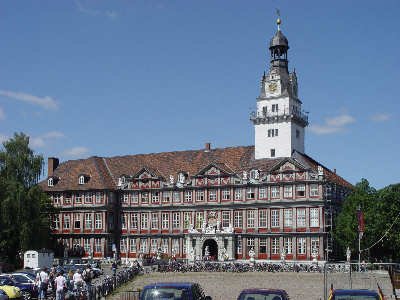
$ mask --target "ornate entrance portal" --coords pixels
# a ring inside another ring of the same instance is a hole
[[[213,260],[218,260],[218,246],[217,242],[213,239],[208,239],[204,241],[202,248],[202,257]]]

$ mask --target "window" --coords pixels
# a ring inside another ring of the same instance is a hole
[[[53,178],[49,178],[48,181],[48,187],[52,187],[53,185]]]
[[[103,197],[103,193],[101,192],[96,192],[95,199],[95,201],[97,204],[102,203]]]
[[[277,209],[272,209],[271,212],[271,227],[279,227],[279,210]]]
[[[79,193],[75,195],[75,203],[77,204],[81,204],[82,202],[82,195]]]
[[[222,211],[222,227],[225,228],[229,227],[230,223],[230,211]]]
[[[314,197],[318,196],[319,193],[318,188],[318,184],[310,184],[310,197]]]
[[[132,192],[131,195],[131,202],[134,203],[138,203],[139,201],[139,193],[137,192]]]
[[[271,157],[275,157],[275,149],[270,149],[270,155]]]
[[[259,253],[262,254],[266,254],[267,252],[267,239],[265,238],[260,238],[259,241]]]
[[[122,214],[121,217],[121,228],[123,229],[127,229],[127,216],[126,214]]]
[[[148,229],[148,213],[141,213],[141,229]]]
[[[203,212],[196,212],[196,224],[195,228],[198,229],[202,228],[203,220]]]
[[[180,192],[177,191],[173,193],[173,201],[176,202],[181,202],[181,197]]]
[[[196,194],[196,201],[204,201],[204,190],[197,190],[195,194]]]
[[[159,192],[152,192],[152,203],[158,203],[159,201],[160,196],[159,198]]]
[[[306,227],[306,209],[304,208],[297,208],[297,227]]]
[[[133,238],[131,238],[129,242],[130,252],[132,253],[136,253],[136,240]]]
[[[54,229],[58,230],[60,227],[60,222],[59,215],[54,215],[53,219],[53,223]]]
[[[247,213],[247,228],[254,228],[255,226],[255,210],[248,210]]]
[[[271,186],[271,198],[280,198],[280,187],[278,186]]]
[[[279,238],[271,238],[271,254],[279,254]]]
[[[248,187],[246,191],[246,198],[251,200],[252,199],[256,198],[255,197],[255,189],[252,187]]]
[[[254,179],[258,180],[259,178],[259,170],[255,169],[251,170],[249,175],[250,177],[250,179]]]
[[[180,212],[174,212],[172,218],[173,216],[172,221],[172,225],[173,229],[179,229],[180,227]]]
[[[101,239],[99,238],[95,238],[94,241],[94,252],[99,253],[103,252],[102,251]]]
[[[292,242],[292,238],[290,237],[285,237],[284,240],[284,245],[285,253],[288,254],[292,254],[293,252]]]
[[[76,229],[80,229],[81,227],[80,214],[78,213],[74,215],[74,228]]]
[[[297,128],[296,130],[296,138],[299,138],[300,136],[300,132]]]
[[[125,192],[124,194],[123,192],[122,199],[123,204],[128,204],[129,202],[129,193]]]
[[[268,137],[273,137],[278,136],[278,129],[268,129]]]
[[[181,252],[179,250],[180,247],[179,246],[179,239],[175,238],[176,239],[172,239],[172,248],[173,252],[177,253]]]
[[[254,250],[255,243],[255,239],[253,238],[247,238],[247,250],[253,249]]]
[[[278,104],[272,104],[272,112],[278,112]]]
[[[238,254],[242,254],[242,240],[239,236],[236,240],[236,251]]]
[[[147,251],[147,239],[141,239],[140,242],[140,251],[143,253],[147,253],[148,249]]]
[[[302,237],[298,238],[297,239],[297,254],[303,255],[306,254],[306,238]]]
[[[151,245],[150,252],[152,253],[156,253],[158,249],[157,240],[158,239],[151,239]]]
[[[259,187],[259,199],[266,199],[267,197],[266,191],[266,187]]]
[[[169,229],[169,213],[164,212],[163,214],[162,212],[162,229]]]
[[[293,223],[293,210],[291,209],[284,209],[284,227],[292,227]]]
[[[237,228],[242,228],[243,226],[243,214],[241,210],[237,211],[235,211],[234,214],[234,227]]]
[[[53,202],[56,206],[57,205],[61,203],[61,194],[57,193],[53,195]]]
[[[284,186],[284,198],[292,198],[293,196],[293,187],[289,185],[285,185],[287,186]]]
[[[64,199],[64,203],[65,205],[69,205],[71,204],[72,194],[70,193],[66,193]]]
[[[86,253],[89,253],[91,250],[90,239],[88,238],[84,238],[84,249]]]
[[[85,229],[91,229],[92,227],[92,214],[90,213],[85,213]]]
[[[319,227],[319,208],[310,208],[310,227]]]
[[[86,194],[85,192],[84,198],[84,202],[87,203],[92,203],[92,193],[88,192]]]
[[[191,212],[184,212],[184,229],[189,229],[189,228],[191,224]]]
[[[261,209],[257,212],[259,212],[259,227],[266,228],[267,226],[267,210],[265,209]]]
[[[222,200],[230,200],[230,190],[228,189],[223,189],[222,192]]]
[[[217,199],[217,191],[214,189],[210,190],[208,192],[208,197],[209,201],[216,201]]]
[[[127,249],[127,240],[128,239],[124,238],[120,240],[120,252],[125,253]]]
[[[184,194],[184,201],[187,202],[192,202],[192,191],[185,191]]]
[[[305,185],[303,184],[299,184],[301,185],[297,185],[296,188],[296,196],[299,197],[304,197],[305,195]]]
[[[78,181],[79,185],[81,185],[85,184],[85,179],[83,175],[81,175],[80,177],[79,175]]]
[[[319,252],[319,238],[317,237],[312,237],[311,240],[311,253],[313,253],[318,254]]]
[[[138,213],[132,213],[131,216],[130,228],[133,229],[138,229]]]
[[[158,225],[158,213],[151,213],[151,229],[155,229],[157,230],[159,226]]]
[[[142,192],[141,195],[141,202],[144,203],[148,203],[149,199],[149,193],[147,192]]]
[[[64,229],[70,229],[70,215],[64,215]]]
[[[171,192],[169,191],[165,191],[164,193],[163,191],[162,198],[162,202],[165,203],[169,203],[171,200]]]
[[[242,200],[242,189],[240,188],[236,188],[235,191],[235,200]]]
[[[167,254],[168,253],[169,245],[169,240],[167,239],[162,239],[162,244],[161,248],[163,253]]]
[[[102,229],[102,214],[100,213],[96,213],[95,216],[95,229]]]

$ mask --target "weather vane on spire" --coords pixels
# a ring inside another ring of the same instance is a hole
[[[280,29],[281,20],[280,17],[280,10],[278,9],[276,9],[276,12],[278,17],[276,21],[278,28],[278,32]]]

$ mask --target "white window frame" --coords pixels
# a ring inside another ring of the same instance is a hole
[[[284,188],[284,198],[287,199],[293,198],[293,186],[291,185],[285,185]]]
[[[49,178],[48,181],[48,187],[53,187],[54,185],[54,183],[53,178]]]
[[[255,220],[256,210],[247,210],[247,228],[255,228]]]
[[[280,186],[271,186],[271,198],[276,199],[280,198]]]
[[[95,213],[95,229],[102,229],[102,213]]]
[[[136,211],[135,213],[131,213],[130,218],[130,228],[133,229],[137,230],[138,228],[138,223],[139,215]]]
[[[162,215],[162,229],[165,230],[169,230],[169,213],[167,212],[162,212],[161,217]]]
[[[78,180],[78,184],[81,185],[85,184],[85,179],[83,175],[79,176]]]
[[[85,213],[85,229],[92,229],[92,213]]]
[[[267,246],[267,238],[263,237],[262,237],[260,238],[259,239],[259,253],[262,254],[267,254],[268,249]],[[262,247],[265,247],[265,251],[262,251]]]
[[[80,213],[74,213],[73,215],[74,219],[73,226],[74,224],[74,229],[81,229],[82,226],[80,217]],[[77,220],[79,223],[79,227],[76,226],[77,222],[76,224]]]
[[[127,228],[128,223],[127,220],[127,214],[122,214],[121,217],[121,229],[122,229],[126,230]]]
[[[141,219],[140,221],[141,225],[141,229],[147,230],[148,228],[149,230],[149,223],[148,221],[149,217],[149,213],[141,213]]]
[[[58,214],[57,214],[53,216],[53,225],[55,230],[61,229],[60,228],[60,219]]]
[[[184,191],[184,202],[192,202],[192,191],[190,190],[186,191]]]
[[[202,228],[203,223],[204,219],[204,213],[202,212],[196,212],[195,217],[195,226],[196,224],[195,228],[198,229]]]
[[[134,203],[138,203],[139,201],[139,193],[135,191],[131,193],[131,202]]]
[[[130,253],[136,253],[137,249],[136,244],[136,239],[134,238],[130,238],[129,243]]]
[[[293,254],[293,246],[292,237],[285,237],[284,240],[284,245],[285,253],[288,254]]]
[[[293,209],[291,208],[287,209],[284,209],[284,227],[289,228],[291,228],[293,225]]]
[[[96,192],[95,197],[95,203],[98,203],[96,204],[102,203],[103,197],[104,197],[102,192]]]
[[[320,243],[319,237],[311,237],[310,241],[311,249],[311,253],[315,252],[316,253],[319,255],[319,251]]]
[[[268,224],[267,211],[267,209],[260,209],[258,210],[259,216],[259,220],[258,227],[263,228],[267,228]]]
[[[172,248],[175,252],[177,254],[181,253],[180,252],[179,238],[173,238],[172,241]]]
[[[215,189],[212,189],[208,190],[208,200],[211,201],[216,201],[217,199],[217,190]]]
[[[157,212],[152,212],[151,215],[151,229],[154,230],[158,230],[159,225],[159,221],[158,214]]]
[[[101,238],[94,238],[94,253],[102,253],[102,247]]]
[[[305,228],[306,226],[306,208],[297,208],[296,211],[296,218],[297,228]]]
[[[178,191],[174,191],[173,194],[173,202],[176,203],[180,203],[181,201],[181,193]]]
[[[159,203],[160,197],[160,193],[157,191],[153,191],[152,194],[152,203]]]
[[[169,239],[167,238],[163,238],[161,243],[161,247],[162,251],[164,254],[168,254],[169,252]]]
[[[191,217],[192,213],[190,212],[184,212],[184,225],[183,223],[184,229],[189,229],[189,228],[191,224]]]
[[[260,188],[259,186],[259,199],[266,199],[267,197],[267,188],[265,186],[261,186]]]
[[[319,196],[319,185],[317,184],[310,184],[309,187],[310,190],[309,191],[310,197],[315,197]]]
[[[309,210],[310,216],[310,227],[318,227],[320,226],[319,217],[319,208],[310,208],[310,212]]]
[[[238,211],[234,211],[234,227],[237,228],[242,228],[243,226],[243,211],[241,210],[236,210]]]
[[[222,200],[229,200],[231,199],[230,195],[231,197],[230,189],[223,189],[222,192]]]
[[[271,228],[279,228],[280,218],[280,210],[278,209],[271,209]]]
[[[271,254],[275,255],[280,253],[279,237],[272,237],[271,240]]]
[[[141,202],[144,203],[149,203],[149,192],[141,192]]]
[[[158,243],[157,239],[152,238],[150,244],[150,253],[157,253],[158,249]]]
[[[171,201],[171,191],[164,191],[162,195],[162,202],[165,203],[170,203]]]
[[[63,228],[66,229],[71,229],[71,218],[70,214],[66,214],[64,215],[63,216]]]
[[[296,186],[296,197],[301,197],[301,198],[305,197],[305,184],[299,184],[297,185]]]
[[[204,190],[197,190],[195,193],[196,197],[196,201],[204,201],[205,197],[204,196]]]
[[[236,240],[236,251],[238,254],[242,254],[243,250],[243,248],[242,239],[238,237]]]
[[[246,192],[246,199],[249,200],[254,200],[255,198],[255,188],[253,187],[247,187]]]
[[[243,188],[235,188],[234,192],[235,194],[235,200],[243,200],[242,189]]]
[[[143,253],[147,253],[148,251],[147,243],[147,239],[146,238],[142,238],[141,240],[140,238],[140,252]]]
[[[306,238],[304,237],[298,237],[297,240],[297,254],[300,255],[305,255],[306,253]]]
[[[221,224],[223,228],[225,228],[229,227],[230,223],[230,211],[222,211],[221,216],[222,216],[221,220],[222,218],[222,222]]]
[[[172,228],[175,229],[179,229],[180,227],[180,212],[173,212],[172,215]]]

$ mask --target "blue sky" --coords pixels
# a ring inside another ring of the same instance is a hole
[[[400,34],[400,1],[193,1],[163,1],[159,0],[135,1],[103,1],[82,0],[78,1],[0,1],[0,140],[5,140],[16,132],[24,132],[31,136],[31,147],[45,156],[57,156],[63,160],[93,156],[108,156],[203,148],[205,142],[211,142],[213,147],[254,145],[254,130],[248,115],[255,107],[260,77],[268,67],[268,41],[276,31],[275,8],[280,8],[283,22],[282,29],[289,40],[290,69],[296,68],[303,108],[310,113],[310,125],[306,132],[306,153],[353,183],[365,177],[377,188],[400,181],[397,169],[400,150],[399,133],[400,104],[398,99]]]

